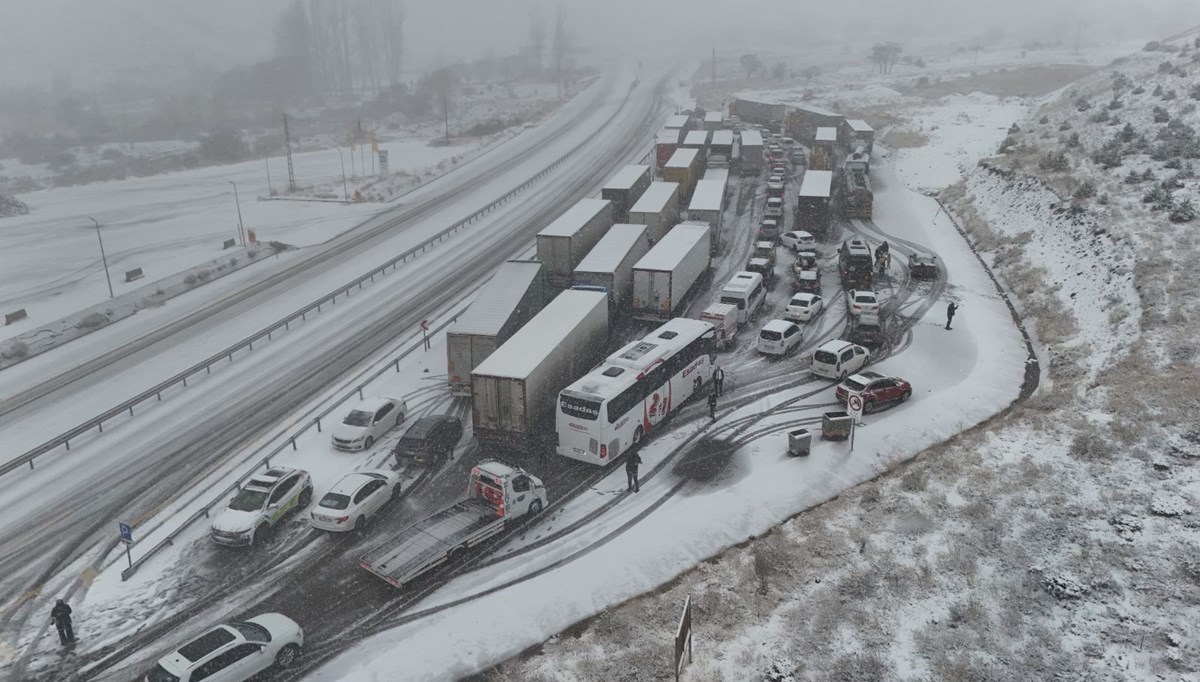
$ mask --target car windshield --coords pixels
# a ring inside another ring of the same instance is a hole
[[[360,410],[352,410],[346,417],[343,422],[344,424],[352,426],[369,426],[373,417],[373,413]]]
[[[824,350],[817,350],[814,355],[814,361],[825,364],[836,364],[837,358],[834,354]]]
[[[247,641],[261,643],[267,643],[271,641],[271,636],[269,631],[264,627],[255,623],[249,622],[236,622],[228,624],[239,632]]]
[[[762,330],[760,334],[760,338],[770,341],[777,341],[781,339],[782,335],[780,332],[771,330]]]
[[[336,510],[342,510],[347,509],[350,501],[349,497],[345,495],[334,493],[327,493],[321,500],[318,505],[319,507]]]
[[[229,504],[229,508],[238,511],[257,511],[263,508],[268,496],[268,491],[244,489],[237,494]]]
[[[849,390],[853,392],[860,392],[866,388],[866,385],[860,382],[853,379],[846,379],[844,382],[845,387]]]
[[[169,672],[160,664],[156,664],[147,674],[145,678],[147,682],[178,682],[179,677]]]

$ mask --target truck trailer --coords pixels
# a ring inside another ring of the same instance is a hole
[[[764,154],[763,139],[761,133],[756,130],[743,130],[740,135],[740,142],[738,162],[739,162],[741,175],[746,176],[758,175],[762,171],[764,164]]]
[[[637,202],[629,210],[629,223],[646,224],[651,242],[658,242],[678,220],[680,213],[680,193],[679,184],[674,182],[652,182]]]
[[[656,166],[660,169],[664,167],[667,162],[679,147],[685,133],[682,129],[675,129],[664,129],[657,134],[655,140],[655,154]]]
[[[663,180],[667,182],[677,182],[680,186],[680,201],[685,202],[690,200],[696,184],[703,170],[703,150],[692,148],[679,148],[662,168]]]
[[[633,305],[634,315],[641,319],[666,319],[672,317],[682,306],[684,300],[695,284],[708,269],[710,264],[710,228],[704,223],[684,223],[674,227],[634,266]]]
[[[809,232],[818,238],[823,238],[828,234],[831,218],[831,204],[832,172],[827,170],[810,170],[805,171],[797,199],[796,218],[795,229]]]
[[[633,266],[650,250],[647,226],[632,224],[615,224],[609,231],[593,248],[574,271],[574,285],[579,286],[602,287],[608,294],[614,310],[621,311],[628,309],[632,299]]]
[[[482,444],[511,448],[534,448],[539,438],[555,433],[554,405],[559,391],[580,376],[602,356],[607,344],[609,325],[608,296],[601,292],[569,289],[560,293],[540,312],[472,371],[472,417],[475,438]]]
[[[544,276],[544,266],[541,262],[512,260],[502,264],[472,304],[450,327],[447,334],[448,373],[450,394],[458,396],[471,396],[471,372],[522,326],[542,309],[548,297]]]
[[[628,222],[628,210],[641,196],[652,181],[651,167],[647,165],[626,165],[601,188],[601,198],[612,202],[614,222]]]
[[[519,468],[492,459],[480,463],[471,469],[466,498],[429,516],[402,530],[382,544],[364,554],[360,559],[359,566],[399,589],[430,570],[457,558],[471,548],[510,529],[519,522],[535,516],[548,505],[546,489],[541,479]]]
[[[702,180],[697,183],[695,191],[688,206],[687,215],[688,221],[698,221],[710,225],[711,251],[714,255],[718,248],[721,230],[725,190],[725,183],[717,180]]]
[[[563,288],[570,286],[575,268],[588,252],[604,235],[614,223],[612,202],[604,199],[582,199],[537,234],[537,258],[546,264],[547,279],[551,286]]]

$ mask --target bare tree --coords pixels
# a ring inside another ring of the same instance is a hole
[[[877,43],[872,46],[870,57],[871,61],[877,66],[880,74],[885,74],[890,73],[894,65],[897,61],[903,49],[898,43],[892,42]]]
[[[747,54],[740,57],[740,62],[743,68],[746,72],[747,79],[753,78],[755,74],[761,72],[764,68],[763,64],[755,54]]]
[[[453,67],[443,67],[433,72],[428,76],[436,106],[443,117],[445,139],[449,139],[448,119],[453,103],[453,89],[458,81],[458,75]]]

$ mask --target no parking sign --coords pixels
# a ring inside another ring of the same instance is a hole
[[[854,419],[856,423],[862,418],[863,401],[861,395],[855,394],[848,395],[847,404],[847,411]]]

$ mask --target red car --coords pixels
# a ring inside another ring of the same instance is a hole
[[[841,403],[846,403],[848,395],[852,393],[860,394],[863,399],[863,413],[870,413],[889,405],[905,402],[911,397],[912,388],[909,382],[898,377],[888,376],[872,371],[863,371],[849,377],[842,381],[835,390],[836,399]]]

